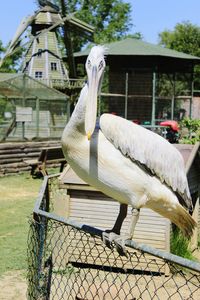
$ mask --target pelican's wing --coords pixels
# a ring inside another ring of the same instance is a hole
[[[163,182],[164,182],[183,198],[184,204],[189,208],[191,205],[190,195],[185,171],[183,158],[178,150],[166,140],[157,134],[123,118],[109,114],[103,114],[100,119],[100,128],[105,137],[118,149],[125,155],[145,168],[149,173],[154,174]]]

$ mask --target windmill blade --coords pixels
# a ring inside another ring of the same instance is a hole
[[[18,49],[17,45],[18,46],[20,42],[20,38],[24,32],[25,32],[28,27],[33,21],[36,15],[30,16],[24,18],[21,22],[17,29],[17,30],[13,38],[12,39],[10,44],[4,56],[0,62],[0,68],[6,58],[14,53],[14,50],[17,46],[17,48],[16,52]]]
[[[72,14],[71,14],[63,18],[63,21],[66,22],[66,21],[82,30],[92,34],[93,33],[94,33],[95,28],[92,26],[83,21],[82,21],[74,16],[75,14],[76,13]]]
[[[23,20],[20,24],[21,26],[22,22],[24,25],[19,27],[9,47],[6,52],[6,53],[0,62],[0,67],[1,67],[5,59],[13,54],[18,51],[19,47],[17,47],[20,41],[19,39],[24,32],[34,19],[35,18],[35,14],[34,16],[29,17],[29,22],[26,22],[26,26],[25,28],[25,23],[23,23]],[[48,28],[43,30],[38,34],[30,38],[31,39],[20,46],[23,47],[31,43],[36,39],[47,32],[48,32],[55,28],[61,26],[59,25],[63,24],[63,20],[60,20]]]
[[[62,26],[65,22],[69,22],[71,25],[76,26],[80,29],[86,31],[91,34],[94,32],[94,27],[74,17],[74,13],[68,15],[57,22],[55,23],[51,26],[43,30],[39,33],[31,38],[30,39],[30,40],[23,44],[21,44],[21,48],[31,43],[36,39],[48,32],[58,27]],[[37,12],[34,15],[24,19],[23,20],[20,24],[14,37],[13,38],[11,43],[5,55],[1,61],[0,62],[0,68],[7,57],[12,55],[16,52],[18,51],[19,47],[17,47],[20,41],[19,39],[21,36],[32,22],[36,16]]]
[[[38,0],[40,6],[43,7],[47,5],[51,7],[57,11],[59,11],[59,6],[58,6],[55,4],[54,4],[51,2],[47,0]]]

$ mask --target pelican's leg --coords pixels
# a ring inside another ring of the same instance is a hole
[[[131,240],[133,238],[135,227],[139,218],[140,209],[132,208],[131,212],[132,214],[127,236],[118,236],[113,238],[113,241],[119,254],[124,256],[124,255],[128,257],[127,252],[125,249],[125,241],[127,240]]]
[[[132,208],[131,213],[132,213],[131,220],[128,232],[128,239],[132,240],[131,239],[133,238],[135,227],[139,218],[140,210],[141,209]]]
[[[112,246],[113,241],[119,254],[125,256],[123,255],[127,256],[127,253],[125,249],[125,240],[132,239],[134,233],[135,227],[139,218],[140,210],[141,209],[132,208],[132,213],[130,225],[129,227],[127,236],[123,237],[120,236],[120,231],[119,229],[119,232],[107,231],[103,233],[103,240],[106,245],[110,248],[114,248]],[[127,204],[126,207],[126,215],[125,214],[125,208],[124,208],[120,206],[120,211],[118,217],[113,228],[118,228],[116,224],[118,220],[121,221],[120,229],[124,220],[127,214]],[[120,212],[121,212],[122,216],[121,217],[124,216],[124,217],[123,220],[120,217]],[[124,210],[124,214],[123,216],[123,209]],[[121,210],[122,208],[122,212]]]
[[[123,222],[127,215],[128,205],[126,204],[120,204],[119,214],[118,215],[114,225],[112,229],[110,230],[106,230],[107,233],[114,232],[116,234],[120,235],[120,233]]]
[[[123,222],[127,215],[128,204],[120,204],[120,208],[119,213],[117,217],[116,221],[112,229],[110,230],[106,230],[102,235],[103,241],[106,245],[108,247],[111,249],[113,248],[113,242],[115,243],[117,250],[121,255],[125,255],[123,248],[122,250],[123,246],[122,247],[121,242],[120,233]],[[119,239],[119,243],[118,241]]]

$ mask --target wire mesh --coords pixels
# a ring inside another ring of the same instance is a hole
[[[119,255],[115,248],[111,249],[105,246],[100,237],[96,236],[74,227],[52,219],[41,217],[39,222],[35,220],[31,221],[28,242],[28,299],[82,299],[86,300],[109,299],[173,299],[200,299],[200,273],[179,266],[166,260],[162,260],[147,253],[135,249],[127,248],[127,257]]]
[[[57,300],[66,299],[99,300],[104,299],[108,300],[159,299],[170,299],[175,300],[180,299],[195,300],[200,299],[200,267],[198,263],[192,262],[170,254],[166,252],[161,252],[157,249],[152,248],[146,245],[140,245],[134,242],[126,241],[127,256],[120,256],[115,247],[108,248],[102,241],[102,231],[93,227],[78,223],[74,220],[64,218],[55,214],[53,201],[58,195],[58,176],[45,177],[34,209],[34,217],[30,222],[30,228],[28,238],[28,286],[27,297],[31,300],[48,299]]]

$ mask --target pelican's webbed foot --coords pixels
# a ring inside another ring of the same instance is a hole
[[[122,256],[128,256],[127,252],[125,248],[125,239],[119,235],[113,232],[105,231],[104,233],[103,231],[102,238],[104,243],[108,248],[112,249],[116,248],[117,252]]]

